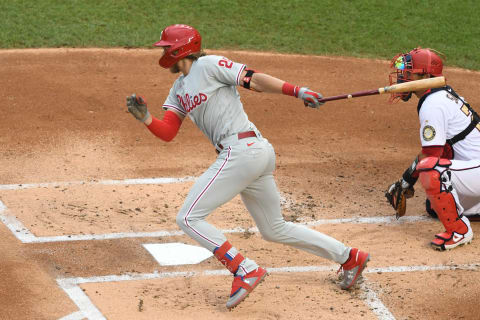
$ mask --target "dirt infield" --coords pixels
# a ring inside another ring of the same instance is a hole
[[[175,226],[175,216],[195,177],[201,174],[217,156],[214,149],[191,122],[186,120],[174,142],[164,143],[153,136],[126,112],[125,97],[134,92],[145,95],[153,115],[162,116],[161,106],[176,76],[158,67],[158,50],[42,49],[0,51],[0,100],[0,215],[0,319],[346,319],[478,319],[478,305],[475,297],[480,288],[480,240],[449,252],[434,252],[428,245],[434,234],[443,230],[439,222],[429,218],[424,211],[425,194],[420,189],[408,204],[407,216],[396,222],[384,196],[385,188],[402,174],[419,149],[416,100],[390,106],[385,95],[330,102],[318,110],[304,108],[302,102],[290,97],[240,90],[246,112],[262,133],[273,145],[277,154],[276,178],[283,201],[284,216],[287,220],[306,224],[352,246],[358,246],[370,252],[372,257],[363,282],[352,292],[344,292],[337,287],[336,264],[289,247],[265,242],[254,229],[255,225],[238,197],[212,214],[208,220],[227,233],[229,240],[246,255],[271,271],[265,282],[239,307],[229,313],[225,307],[232,280],[213,257],[194,265],[160,266],[141,244],[174,242],[197,245]],[[296,84],[304,85],[330,96],[377,88],[388,83],[388,62],[360,59],[236,52],[214,52]],[[479,87],[480,73],[448,68],[445,73],[448,82],[475,107],[480,105]],[[480,235],[480,223],[473,223],[473,231]]]

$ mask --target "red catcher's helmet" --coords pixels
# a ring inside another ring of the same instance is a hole
[[[442,76],[443,64],[442,60],[438,54],[443,55],[433,49],[425,49],[418,47],[407,53],[399,54],[392,59],[390,65],[394,70],[390,75],[390,84],[400,83],[413,80],[410,75],[413,74],[422,74],[420,75],[428,74],[433,77]],[[392,93],[391,100],[392,101],[399,97],[406,102],[411,96],[411,92],[407,92],[403,93]]]
[[[159,60],[160,66],[168,69],[181,59],[191,54],[196,53],[201,51],[201,37],[198,31],[194,28],[190,26],[181,24],[177,24],[166,27],[162,32],[160,40],[153,45],[159,47],[167,47],[163,56]]]

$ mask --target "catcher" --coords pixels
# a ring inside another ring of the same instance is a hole
[[[445,231],[436,235],[431,244],[435,250],[448,250],[472,241],[473,233],[468,216],[476,215],[480,210],[480,118],[470,105],[448,85],[442,88],[392,94],[391,102],[397,99],[408,101],[414,93],[419,99],[417,109],[420,122],[420,137],[422,149],[411,165],[407,168],[401,178],[390,186],[386,193],[386,197],[395,210],[397,219],[406,213],[406,200],[414,195],[414,185],[418,179],[427,194],[427,204],[443,224]],[[442,76],[443,61],[433,49],[416,48],[409,52],[396,55],[391,62],[391,66],[394,70],[390,75],[390,83],[399,83],[433,77]]]

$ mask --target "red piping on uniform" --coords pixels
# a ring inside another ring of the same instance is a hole
[[[200,194],[189,209],[185,217],[184,218],[185,224],[193,231],[202,238],[213,244],[214,246],[218,247],[222,244],[217,244],[202,235],[192,227],[189,225],[187,219],[189,215],[197,203],[213,183],[217,177],[221,172],[225,166],[229,159],[230,154],[231,150],[231,146],[230,148],[229,146],[227,156],[224,162],[220,168],[212,179]]]
[[[239,79],[241,74],[244,70],[246,67],[246,65],[242,65],[242,67],[240,69],[239,73],[237,75],[236,80],[236,84],[239,85],[240,83],[239,84]]]
[[[463,171],[467,170],[476,169],[480,168],[480,164],[479,166],[476,166],[467,168],[455,169],[449,168],[450,171]]]

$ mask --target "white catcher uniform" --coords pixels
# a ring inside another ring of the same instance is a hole
[[[183,231],[209,250],[213,252],[221,246],[227,239],[218,229],[205,221],[206,217],[213,211],[239,194],[246,207],[255,221],[261,234],[265,240],[287,244],[339,263],[344,263],[349,256],[350,248],[330,237],[301,225],[291,223],[284,220],[281,212],[279,195],[273,175],[275,167],[275,154],[272,145],[263,137],[245,113],[236,87],[240,84],[240,76],[246,65],[233,62],[221,56],[209,55],[194,61],[187,76],[182,75],[175,81],[163,106],[166,110],[170,109],[189,117],[213,144],[219,153],[216,161],[196,180],[175,220]],[[246,274],[258,267],[253,260],[245,259],[240,266]],[[228,252],[232,257],[236,255],[236,249],[232,248],[233,252]]]
[[[420,136],[422,147],[442,146],[448,145],[448,141],[464,130],[472,123],[473,113],[463,98],[457,95],[449,86],[443,88],[433,89],[421,98],[418,104],[420,127]],[[451,159],[452,164],[446,171],[444,167],[435,168],[441,173],[447,188],[450,184],[453,188],[452,193],[455,199],[459,215],[463,213],[466,216],[480,213],[480,123],[476,125],[464,138],[453,144],[453,152],[447,152],[441,157]]]

